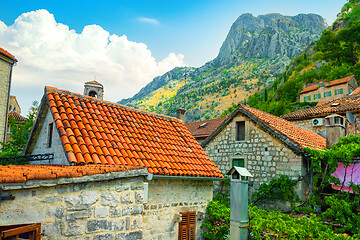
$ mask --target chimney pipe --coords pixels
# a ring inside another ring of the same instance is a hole
[[[339,141],[340,137],[344,137],[346,133],[345,129],[345,125],[346,121],[345,120],[342,116],[335,114],[325,117],[326,141],[326,148],[330,149],[335,144]]]
[[[185,116],[186,110],[184,109],[180,108],[176,110],[176,117],[184,122],[185,122],[186,118],[186,114]]]

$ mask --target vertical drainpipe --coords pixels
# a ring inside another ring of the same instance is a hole
[[[5,123],[4,130],[4,134],[3,143],[5,143],[6,139],[7,128],[8,116],[9,105],[10,95],[11,86],[12,72],[13,67],[16,60],[13,60],[13,64],[12,62],[10,69],[9,81],[8,92],[6,108]]]

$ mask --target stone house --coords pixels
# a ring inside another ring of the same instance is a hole
[[[73,165],[83,165],[92,164],[134,166],[145,167],[150,174],[149,178],[145,180],[148,191],[148,201],[144,205],[142,233],[144,239],[178,239],[179,235],[184,239],[200,239],[200,227],[207,204],[212,200],[213,180],[221,180],[223,176],[217,167],[210,159],[185,126],[183,122],[175,118],[139,110],[93,97],[77,94],[51,87],[46,87],[45,92],[40,104],[37,117],[25,150],[25,154],[39,154],[50,153],[54,154],[54,159],[50,164]],[[95,91],[98,97],[103,89],[99,86]]]
[[[326,102],[310,108],[301,110],[284,115],[282,118],[289,121],[293,124],[299,127],[310,130],[319,134],[326,137],[326,133],[325,129],[326,125],[325,118],[331,115],[336,114],[342,117],[338,123],[345,129],[345,135],[356,135],[360,133],[359,129],[360,125],[360,95],[350,95],[352,96],[343,97],[339,99],[331,101]],[[347,119],[348,117],[353,118],[352,125]]]
[[[243,105],[239,105],[206,140],[200,145],[204,148],[208,155],[225,175],[233,166],[238,166],[247,168],[253,176],[253,187],[249,194],[254,190],[258,189],[259,185],[267,182],[281,174],[296,179],[300,176],[304,176],[304,180],[297,185],[297,194],[303,198],[309,193],[309,179],[307,174],[309,170],[309,163],[306,157],[306,151],[302,148],[307,147],[320,150],[326,147],[326,139],[323,137],[311,131],[302,129],[281,118],[265,112]]]
[[[17,61],[15,57],[4,49],[0,48],[0,142],[5,142],[6,133],[7,129],[7,119],[9,106],[10,92],[11,80],[12,74],[12,70],[14,65]]]
[[[186,126],[194,137],[200,144],[205,141],[205,139],[211,135],[221,124],[226,118],[219,118],[215,119],[207,120],[195,122],[185,123]]]
[[[318,101],[321,102],[334,100],[345,96],[349,96],[359,85],[354,75],[343,78],[331,81],[327,82],[328,81],[320,81],[310,85],[304,86],[304,89],[300,93],[300,102]]]
[[[138,166],[98,165],[71,166],[47,165],[13,165],[11,166],[0,166],[1,195],[14,197],[0,202],[0,230],[10,225],[41,224],[37,234],[42,234],[41,239],[94,239],[98,240],[111,239],[142,239],[143,233],[143,221],[144,203],[146,203],[146,194],[144,180],[148,174],[147,170]]]
[[[10,96],[9,102],[8,117],[8,123],[10,119],[14,119],[20,124],[27,120],[26,119],[26,118],[21,115],[21,110],[20,105],[19,105],[15,96]],[[7,130],[5,140],[5,142],[9,141],[11,138],[11,132],[12,134],[9,124],[7,124]]]

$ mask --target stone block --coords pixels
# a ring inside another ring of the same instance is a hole
[[[134,232],[119,233],[117,235],[116,233],[115,240],[138,240],[143,239],[143,235],[142,231],[136,231]]]
[[[80,196],[78,195],[69,195],[65,196],[65,200],[64,198],[66,204],[69,206],[75,206],[80,204]]]
[[[66,220],[69,221],[75,221],[79,219],[83,219],[88,218],[91,216],[90,210],[89,209],[85,209],[87,210],[77,211],[72,213],[68,213],[66,216]]]
[[[100,203],[105,206],[109,206],[114,207],[118,206],[120,199],[119,194],[114,193],[110,192],[104,192],[101,194],[101,198]]]
[[[94,240],[114,240],[114,235],[109,233],[105,233],[107,234],[103,234],[95,235]]]
[[[123,192],[121,195],[121,203],[126,204],[132,204],[134,201],[134,192],[130,191],[126,191],[128,192]]]
[[[131,229],[131,230],[140,229],[142,229],[143,223],[142,216],[135,216],[132,218]]]
[[[72,236],[83,235],[85,233],[84,224],[79,222],[68,222],[67,224],[67,228],[64,234],[66,236]]]
[[[89,189],[93,187],[93,184],[91,183],[82,183],[84,184],[79,184],[71,185],[70,187],[70,191],[73,192],[77,192],[83,190]]]
[[[64,217],[64,208],[62,207],[50,207],[49,210],[49,215],[51,216],[55,216],[56,218],[60,218],[59,219]]]
[[[113,208],[115,209],[110,209],[110,217],[121,217],[122,215],[122,209],[118,208]]]
[[[144,210],[143,205],[136,205],[134,206],[126,206],[122,208],[122,215],[124,216],[129,215],[142,214]]]
[[[82,204],[87,205],[91,205],[97,202],[99,198],[99,193],[96,191],[86,191],[81,194],[81,198]]]
[[[96,217],[103,218],[107,217],[109,213],[109,209],[106,207],[95,207],[94,210],[94,215],[96,219]]]
[[[90,233],[102,230],[112,230],[112,222],[107,220],[89,220],[87,223],[87,232]]]

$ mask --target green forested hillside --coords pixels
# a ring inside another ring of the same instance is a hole
[[[329,81],[349,76],[354,74],[359,81],[360,77],[360,0],[351,0],[344,5],[337,19],[332,26],[324,30],[319,40],[312,44],[300,55],[294,58],[293,60],[283,73],[268,88],[257,92],[248,98],[245,102],[251,106],[279,116],[316,103],[299,103],[299,93],[302,89],[304,85],[320,79]],[[222,114],[224,115],[230,111],[234,106]]]

